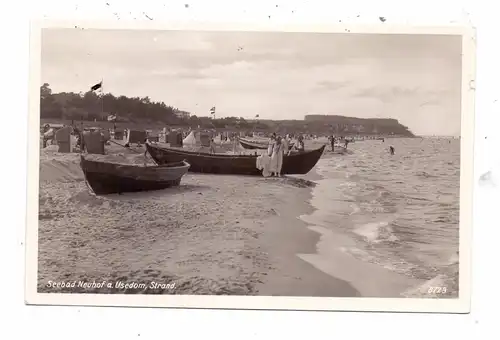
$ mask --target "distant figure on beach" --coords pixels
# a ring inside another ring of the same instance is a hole
[[[344,147],[347,149],[349,142],[349,141],[346,137],[344,140]]]
[[[390,146],[389,151],[390,149],[390,154],[393,155],[395,154],[395,148],[392,146]]]
[[[283,140],[282,142],[283,144],[283,151],[284,155],[288,155],[288,154],[290,150],[290,146],[289,148],[290,142],[289,135],[287,134]]]
[[[297,142],[296,148],[299,152],[303,152],[305,149],[304,143],[304,139],[302,135],[299,135]]]
[[[330,139],[330,141],[332,152],[334,151],[335,138],[332,134],[329,139]]]
[[[55,129],[46,124],[44,128],[43,137],[43,148],[45,148],[46,147],[48,142],[50,141],[51,145],[55,143],[55,133],[56,133]]]
[[[215,147],[215,143],[213,138],[211,138],[210,143],[210,152],[211,154],[215,154],[216,152]]]
[[[233,154],[236,154],[238,149],[239,142],[237,137],[235,136],[234,135],[232,140],[233,144]]]
[[[82,152],[83,150],[83,145],[82,134],[78,128],[74,126],[73,127],[73,133],[76,137],[76,144],[75,146],[81,150]]]
[[[271,157],[271,163],[270,170],[273,174],[273,176],[280,177],[281,177],[281,172],[283,161],[283,145],[281,137],[278,136],[273,144],[273,149]]]
[[[304,142],[304,137],[300,136],[299,136],[298,140],[299,146],[298,144],[297,150],[299,150],[301,152],[305,151],[306,147],[305,149]]]

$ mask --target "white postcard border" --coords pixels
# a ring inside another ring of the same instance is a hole
[[[30,40],[30,74],[29,97],[27,196],[26,259],[25,284],[25,300],[26,304],[50,305],[109,306],[230,309],[279,310],[348,311],[419,312],[470,313],[471,275],[472,216],[474,152],[474,122],[475,66],[476,36],[474,28],[461,25],[433,26],[336,24],[328,25],[299,24],[251,23],[171,22],[167,23],[150,22],[100,21],[64,21],[45,20],[32,22]],[[374,34],[419,34],[462,35],[462,78],[461,147],[459,261],[459,297],[455,299],[397,298],[364,298],[245,296],[181,295],[87,294],[37,293],[38,248],[39,141],[40,105],[41,31],[44,28],[110,29],[225,31],[251,31],[314,32],[353,34],[359,33]]]

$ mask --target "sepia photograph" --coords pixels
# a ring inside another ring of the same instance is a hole
[[[273,29],[205,26],[73,25],[33,24],[31,38],[26,285],[27,304],[49,304],[208,308],[468,312],[470,308],[470,254],[474,117],[472,89],[474,76],[473,36],[464,27],[371,29],[360,27]]]

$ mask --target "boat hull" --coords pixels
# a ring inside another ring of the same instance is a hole
[[[85,174],[87,181],[96,195],[119,194],[129,192],[136,192],[160,190],[180,185],[181,179],[162,181],[157,181],[139,180],[106,174],[87,172]]]
[[[258,156],[254,155],[234,155],[218,154],[200,153],[155,146],[147,144],[147,150],[155,161],[159,164],[164,164],[172,162],[177,162],[181,160],[186,160],[190,165],[189,171],[199,173],[242,175],[247,175],[262,176],[262,171],[256,168],[256,160]],[[282,175],[301,174],[306,174],[315,166],[323,153],[325,145],[318,149],[283,156]]]
[[[180,185],[181,179],[188,171],[190,165],[185,162],[160,166],[144,167],[132,165],[125,165],[98,161],[88,160],[81,156],[81,166],[87,182],[92,190],[96,195],[119,194],[129,192],[136,192],[160,190]]]

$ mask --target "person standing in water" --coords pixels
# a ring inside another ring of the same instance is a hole
[[[344,147],[347,149],[349,143],[349,139],[348,138],[344,138]]]
[[[334,151],[335,137],[336,136],[332,135],[330,137],[330,141],[332,152]]]
[[[390,146],[389,151],[390,149],[390,154],[393,155],[395,154],[395,148],[392,146]]]

